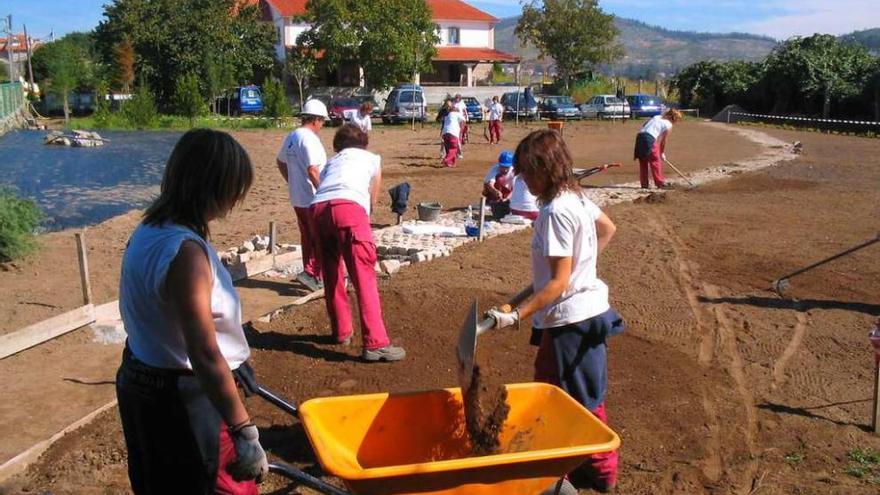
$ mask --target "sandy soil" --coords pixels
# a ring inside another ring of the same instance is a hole
[[[869,433],[873,367],[866,335],[880,311],[880,261],[876,246],[792,280],[791,300],[779,299],[766,289],[774,278],[876,235],[880,191],[880,140],[768,131],[784,140],[804,142],[805,156],[778,167],[741,175],[688,192],[674,191],[658,201],[617,205],[607,210],[620,229],[600,262],[600,276],[610,284],[612,301],[627,321],[628,331],[611,341],[608,407],[612,427],[622,436],[620,493],[743,494],[877,493],[878,469],[854,464],[847,456],[854,448],[880,450],[880,440]],[[528,282],[528,231],[459,248],[451,257],[415,266],[379,283],[392,340],[408,349],[408,358],[401,363],[372,365],[358,361],[359,341],[349,349],[325,344],[329,326],[322,302],[310,303],[271,322],[254,324],[250,337],[258,377],[266,386],[295,401],[322,396],[381,391],[408,391],[456,385],[454,347],[467,307],[476,296],[483,307],[499,303]],[[116,411],[110,411],[91,424],[59,441],[39,462],[0,489],[4,493],[126,493],[124,450]],[[465,165],[454,171],[427,169],[428,178],[397,165],[423,198],[459,205],[475,198],[491,149],[468,149]],[[508,383],[530,381],[534,354],[525,332],[504,331],[481,336],[477,353],[488,381]],[[321,474],[301,427],[291,418],[258,399],[247,400],[271,454]],[[675,137],[669,153],[680,167],[696,168],[700,156],[712,156],[716,165],[756,151],[719,130],[707,135],[699,125],[686,124]],[[584,139],[569,140],[589,162],[628,157],[632,129],[585,123]],[[308,493],[273,477],[265,487],[266,493]],[[218,238],[237,235],[235,216],[217,230]],[[436,151],[427,138],[419,163],[433,164]],[[392,158],[406,149],[388,152],[386,176],[395,173]],[[267,199],[266,211],[285,211]],[[854,468],[867,469],[864,478],[854,477]]]

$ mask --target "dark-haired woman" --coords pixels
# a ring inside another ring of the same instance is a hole
[[[339,344],[350,345],[353,327],[344,279],[346,268],[355,290],[358,302],[363,340],[362,358],[367,361],[398,361],[406,356],[403,348],[391,345],[384,323],[374,267],[377,260],[376,249],[371,230],[369,215],[377,200],[381,185],[381,170],[380,157],[367,151],[368,135],[355,125],[345,124],[334,135],[333,146],[337,154],[329,160],[321,175],[321,180],[312,203],[311,212],[318,228],[322,267],[324,275],[326,305],[330,319],[333,336]]]
[[[558,385],[603,421],[607,421],[604,403],[607,383],[606,338],[623,330],[622,318],[609,306],[608,288],[597,276],[596,265],[598,257],[615,233],[616,226],[597,206],[584,196],[573,174],[571,155],[560,135],[554,130],[540,130],[531,133],[518,144],[514,160],[514,170],[538,199],[540,210],[534,226],[531,254],[534,295],[510,313],[490,310],[498,328],[512,326],[531,316],[533,327],[532,343],[539,346],[535,364],[535,380]],[[582,467],[597,491],[608,491],[616,485],[617,452],[596,455]]]
[[[253,181],[253,168],[246,152],[229,134],[205,129],[190,130],[177,142],[167,163],[159,195],[130,238],[122,262],[119,306],[128,336],[116,382],[118,402],[128,454],[129,479],[135,494],[182,493],[257,494],[255,480],[261,479],[269,467],[256,428],[241,401],[231,372],[248,360],[249,348],[242,330],[239,299],[231,279],[208,240],[210,222],[225,216],[233,206],[243,200]]]

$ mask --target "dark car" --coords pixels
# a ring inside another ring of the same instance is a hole
[[[663,109],[663,103],[661,98],[653,95],[639,94],[635,94],[626,96],[633,117],[651,117],[662,114]]]
[[[381,118],[381,109],[376,101],[372,96],[368,95],[360,95],[353,97],[361,104],[368,102],[372,104],[373,108],[371,114],[371,118]]]
[[[503,94],[500,102],[504,107],[504,116],[505,120],[512,120],[518,117],[522,119],[536,120],[539,118],[537,102],[531,93],[523,92],[510,92]]]
[[[581,118],[581,113],[573,101],[569,96],[545,96],[539,106],[539,113],[542,118],[548,118],[554,120],[572,120]]]
[[[467,116],[469,121],[474,122],[483,122],[483,107],[475,97],[463,97],[461,100],[465,102],[467,109]]]
[[[358,99],[351,97],[346,97],[342,98],[332,98],[328,107],[328,111],[331,123],[331,125],[336,126],[341,125],[345,120],[345,112],[353,110],[356,111],[359,109],[361,103]]]

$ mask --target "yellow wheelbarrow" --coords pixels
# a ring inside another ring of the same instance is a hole
[[[253,391],[284,410],[300,417],[310,442],[324,471],[341,479],[350,491],[359,495],[398,495],[411,494],[460,495],[538,494],[586,460],[590,454],[612,451],[619,447],[620,440],[613,431],[558,387],[542,383],[506,384],[510,411],[500,438],[501,448],[498,455],[473,457],[464,419],[460,388],[394,394],[384,393],[311,399],[297,408],[257,385]],[[324,493],[338,494],[342,491],[323,482],[317,485],[299,476],[306,474],[280,463],[274,463],[272,470],[296,479]]]

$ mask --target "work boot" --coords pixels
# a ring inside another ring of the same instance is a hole
[[[304,271],[296,275],[296,280],[306,287],[308,289],[313,292],[323,289],[323,282],[320,280]]]
[[[406,355],[405,350],[401,347],[390,345],[381,348],[372,350],[364,349],[361,357],[366,361],[372,362],[385,361],[389,362],[402,360]]]
[[[578,491],[567,478],[562,478],[562,479],[552,484],[539,495],[578,495]],[[559,482],[559,481],[561,481],[561,486]]]

